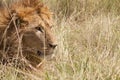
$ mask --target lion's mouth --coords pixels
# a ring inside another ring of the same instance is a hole
[[[37,53],[37,55],[42,56],[44,54],[42,52],[38,50]]]
[[[47,50],[43,51],[37,50],[37,55],[40,56],[47,56],[53,54],[53,50]]]

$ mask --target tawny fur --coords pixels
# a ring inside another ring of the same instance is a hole
[[[29,61],[32,65],[38,64],[39,62],[39,60],[36,60],[37,58],[33,60],[34,59],[28,56],[36,54],[36,51],[39,50],[42,54],[43,55],[54,53],[53,52],[54,49],[50,46],[54,44],[55,44],[56,41],[53,35],[51,29],[52,24],[53,26],[52,18],[52,14],[48,8],[44,4],[39,1],[41,0],[9,0],[9,2],[8,2],[4,0],[1,2],[0,9],[0,48],[3,58],[4,52],[6,52],[8,53],[8,57],[11,53],[12,57],[18,53],[26,54],[25,57],[27,57]],[[44,31],[39,32],[41,31],[36,30],[37,27],[39,27],[43,29]],[[27,48],[31,49],[29,50],[23,50]],[[20,50],[22,51],[18,51],[18,48],[22,49]],[[26,36],[29,35],[31,36]],[[44,49],[45,48],[47,49]],[[37,56],[38,58],[38,55]],[[32,61],[34,62],[31,62]]]

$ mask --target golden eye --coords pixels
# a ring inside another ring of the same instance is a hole
[[[39,26],[37,27],[35,27],[35,29],[40,31],[43,32],[43,29]]]

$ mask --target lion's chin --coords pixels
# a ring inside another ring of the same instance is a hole
[[[48,61],[53,59],[54,55],[53,52],[54,54],[54,50],[48,50],[50,51],[46,51],[44,54],[44,52],[42,53],[41,51],[37,51],[37,53],[41,59],[43,59],[48,60]]]

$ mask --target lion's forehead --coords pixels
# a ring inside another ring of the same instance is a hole
[[[40,25],[45,28],[46,27],[51,27],[53,25],[52,20],[47,17],[46,15],[42,14],[41,16],[35,13],[34,14],[30,14],[24,17],[23,20],[23,21],[27,21],[30,28],[31,27],[36,27]]]
[[[45,21],[47,20],[44,21],[40,16],[36,15],[31,15],[33,16],[27,16],[22,19],[26,22],[27,20],[28,24],[27,26],[30,27],[34,28],[33,27],[41,26],[45,28],[45,27],[49,27],[50,25],[51,24]]]

